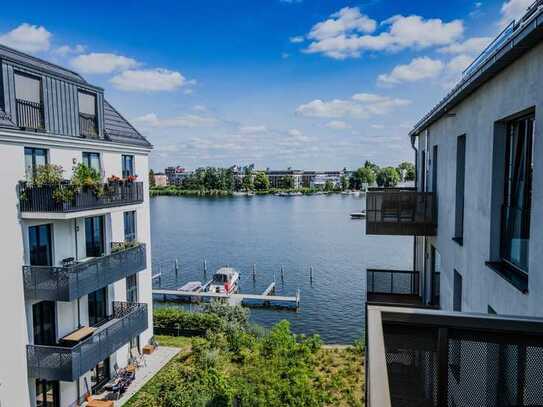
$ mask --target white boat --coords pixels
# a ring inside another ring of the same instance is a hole
[[[176,291],[181,291],[200,292],[202,289],[202,283],[199,281],[191,281],[176,289],[178,290]]]
[[[222,267],[215,272],[211,283],[208,288],[208,292],[223,293],[230,294],[235,292],[238,288],[239,282],[239,274],[234,268],[226,267]]]
[[[354,219],[362,219],[366,217],[366,211],[365,210],[358,212],[354,212],[350,214],[351,218]]]

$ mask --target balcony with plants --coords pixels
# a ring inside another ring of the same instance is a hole
[[[69,180],[63,177],[64,171],[61,166],[48,164],[36,168],[31,179],[27,181],[21,181],[18,185],[20,209],[22,213],[67,213],[142,203],[144,198],[143,182],[136,182],[137,176],[132,176],[124,179],[114,176],[109,177],[105,183],[99,172],[83,164],[79,164],[73,168],[73,175]]]

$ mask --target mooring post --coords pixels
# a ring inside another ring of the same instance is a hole
[[[203,267],[204,275],[208,274],[207,273],[207,261],[204,257],[203,263]]]
[[[282,264],[281,267],[281,280],[284,280],[284,268]]]
[[[255,279],[256,281],[256,264],[253,264],[252,271],[253,282]]]
[[[313,268],[311,265],[309,270],[310,272],[310,279],[312,282],[313,278]]]
[[[175,265],[174,263],[175,269],[176,278],[178,275],[178,270],[179,266],[178,264],[178,260],[176,257],[175,261]]]

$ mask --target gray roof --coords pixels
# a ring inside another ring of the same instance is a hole
[[[151,148],[152,146],[126,119],[105,100],[104,101],[104,131],[106,139],[113,142],[138,145],[144,147]]]
[[[60,77],[76,82],[87,85],[89,85],[82,76],[75,72],[60,66],[30,55],[24,53],[0,44],[0,59],[10,60],[18,64]]]
[[[442,117],[477,90],[485,83],[490,80],[525,53],[543,41],[543,0],[537,0],[528,10],[526,14],[517,22],[512,23],[512,31],[505,40],[496,38],[476,61],[473,65],[467,68],[464,76],[460,82],[428,113],[417,123],[409,134],[411,136],[416,136]]]

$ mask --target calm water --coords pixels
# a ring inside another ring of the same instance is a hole
[[[202,259],[207,258],[208,278],[219,266],[230,265],[241,273],[241,292],[261,293],[277,274],[277,294],[293,295],[301,288],[301,308],[299,312],[258,309],[251,309],[252,319],[256,322],[268,326],[282,319],[288,319],[294,332],[307,334],[318,333],[327,343],[349,343],[363,335],[365,290],[365,271],[366,267],[389,268],[409,268],[412,264],[412,239],[403,237],[365,236],[365,221],[350,219],[349,214],[362,208],[365,202],[363,198],[349,195],[286,197],[267,196],[220,198],[159,197],[151,200],[152,240],[153,260],[155,272],[162,263],[163,275],[161,285],[165,287],[175,287],[192,280],[204,281]],[[180,271],[176,282],[174,273],[167,273],[175,257],[179,259]],[[253,284],[252,264],[256,264],[257,278]],[[280,277],[280,266],[284,265],[284,282]],[[309,266],[313,266],[313,283],[309,276]]]

